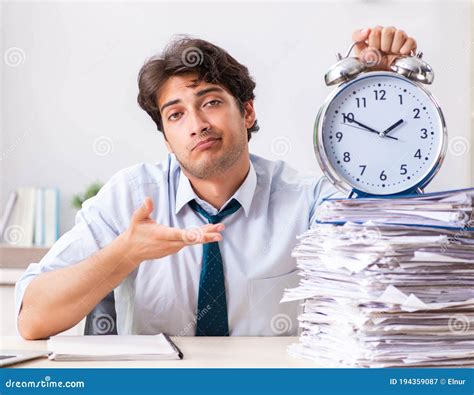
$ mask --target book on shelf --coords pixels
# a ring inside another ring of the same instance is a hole
[[[43,188],[23,187],[11,192],[8,200],[0,220],[0,236],[3,242],[13,246],[22,247],[30,247],[34,246],[43,247],[50,247],[59,237],[59,192],[58,188]]]

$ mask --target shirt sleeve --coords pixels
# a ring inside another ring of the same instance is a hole
[[[40,274],[73,265],[87,258],[97,251],[103,248],[112,241],[127,228],[135,206],[131,180],[128,180],[126,168],[115,175],[102,187],[97,195],[84,202],[81,209],[76,216],[73,228],[60,237],[43,258],[37,263],[31,263],[16,284],[15,289],[15,299],[16,327],[18,335],[18,318],[26,288],[34,278]]]
[[[321,204],[324,199],[331,198],[343,198],[347,196],[336,188],[325,176],[320,177],[313,185],[311,189],[310,204],[311,210],[310,208],[309,228],[315,225],[317,216],[316,215],[317,207]]]

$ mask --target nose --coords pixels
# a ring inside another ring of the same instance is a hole
[[[210,124],[202,114],[195,110],[190,112],[188,119],[189,119],[189,128],[190,136],[193,137],[199,136],[205,131],[209,129],[211,125]]]

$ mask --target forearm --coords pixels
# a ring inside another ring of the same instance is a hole
[[[48,337],[68,329],[80,322],[99,302],[128,276],[140,263],[129,255],[129,248],[127,243],[126,234],[122,234],[111,243],[88,258],[74,265],[39,275],[29,284],[24,294],[22,308],[18,320],[18,327],[21,335],[27,339],[39,339]]]

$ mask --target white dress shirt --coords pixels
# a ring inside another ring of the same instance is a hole
[[[272,161],[250,154],[250,170],[245,180],[233,196],[242,206],[237,212],[223,219],[225,226],[219,245],[223,261],[230,335],[253,336],[293,335],[297,333],[297,316],[298,302],[280,303],[285,288],[296,287],[299,280],[295,259],[291,257],[291,252],[296,243],[296,236],[306,231],[314,221],[315,209],[322,199],[336,194],[336,190],[325,177],[318,179],[303,177],[282,161]],[[187,203],[194,198],[210,214],[218,213],[217,209],[197,197],[188,179],[182,172],[174,155],[169,155],[164,162],[153,164],[141,163],[119,171],[102,188],[96,196],[87,200],[77,214],[74,227],[60,238],[39,263],[31,263],[17,284],[15,291],[16,312],[18,317],[25,289],[35,276],[80,262],[108,244],[128,227],[133,213],[142,203],[146,196],[153,197],[154,210],[151,216],[157,223],[171,227],[186,228],[198,227],[207,223],[206,219],[191,209]],[[114,291],[118,334],[156,334],[162,332],[172,335],[195,335],[197,302],[203,245],[190,245],[173,255],[159,259],[143,261]]]

